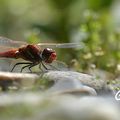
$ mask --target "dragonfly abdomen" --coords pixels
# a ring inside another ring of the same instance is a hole
[[[0,52],[0,57],[11,58],[16,58],[17,60],[16,52],[17,54],[18,50],[11,50],[4,52]]]

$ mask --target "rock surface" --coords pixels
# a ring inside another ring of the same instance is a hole
[[[108,92],[108,93],[110,92],[111,94],[111,89],[107,86],[106,81],[99,79],[96,78],[90,75],[76,72],[72,71],[48,71],[50,72],[45,72],[47,73],[43,74],[42,78],[54,81],[56,82],[56,88],[58,85],[58,90],[61,86],[61,89],[69,87],[70,90],[70,85],[72,90],[74,85],[74,88],[79,88],[85,86],[91,87],[90,88],[95,90],[99,93],[104,92],[104,93]]]
[[[22,118],[22,120],[28,120],[26,119],[33,120],[119,120],[120,116],[120,105],[114,98],[105,96],[104,97],[100,96],[102,97],[95,96],[97,97],[89,96],[80,98],[69,95],[59,95],[43,94],[45,95],[38,93],[27,93],[23,92],[25,93],[19,93],[15,94],[15,93],[4,94],[0,94],[0,112],[1,110],[0,115],[1,119],[10,120],[16,119],[19,120]]]
[[[47,72],[38,74],[18,73],[11,73],[1,72],[0,75],[0,82],[1,86],[7,85],[12,82],[12,83],[17,82],[21,87],[25,83],[27,84],[26,88],[30,88],[28,87],[33,86],[38,82],[44,82],[53,81],[52,85],[46,89],[42,90],[40,88],[33,92],[33,89],[29,90],[21,89],[15,92],[6,92],[0,93],[0,118],[3,120],[22,120],[29,120],[83,120],[119,120],[120,116],[120,102],[115,100],[115,97],[106,95],[105,92],[110,90],[109,89],[109,88],[104,80],[97,79],[93,76],[86,74],[70,71],[49,71]],[[103,94],[99,96],[100,91],[105,94]],[[43,84],[37,84],[40,86]]]
[[[48,81],[52,81],[54,82],[53,86],[50,87],[47,91],[51,92],[66,93],[71,93],[78,94],[78,93],[90,95],[96,95],[98,92],[98,94],[102,92],[102,93],[106,94],[106,92],[112,93],[111,92],[109,86],[107,86],[106,81],[99,79],[98,79],[93,76],[86,74],[76,72],[72,71],[48,71],[43,73],[37,74],[19,73],[0,72],[0,85],[4,88],[5,88],[4,84],[7,85],[7,84],[9,85],[11,81],[16,82],[20,84],[20,86],[24,84],[27,85],[28,88],[30,84],[33,85],[34,85],[35,82],[43,79],[44,80]]]

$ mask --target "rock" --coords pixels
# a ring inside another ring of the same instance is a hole
[[[4,72],[0,72],[0,86],[4,92],[5,91],[8,90],[8,87],[15,86],[18,88],[24,86],[22,85],[29,86],[30,86],[34,84],[36,79],[40,78],[39,77],[38,75],[34,74],[22,73],[18,73]]]
[[[38,74],[19,73],[1,72],[0,73],[0,84],[3,90],[6,90],[7,88],[7,86],[11,86],[14,82],[15,83],[14,85],[18,87],[18,88],[23,86],[24,87],[32,87],[37,79],[38,80],[44,79],[50,81],[54,81],[55,84],[50,88],[49,87],[48,91],[53,91],[63,93],[71,93],[78,94],[78,92],[82,94],[96,95],[96,91],[98,93],[106,94],[111,93],[110,88],[111,87],[107,86],[106,81],[102,80],[99,79],[99,80],[94,77],[87,74],[80,73],[72,71],[48,71],[46,72]]]
[[[63,80],[60,80],[53,85],[52,87],[47,90],[47,92],[61,94],[71,94],[79,96],[88,95],[97,95],[96,91],[92,88],[81,84],[81,82],[77,79],[70,79],[67,78]]]
[[[15,120],[13,119],[20,120],[21,118],[24,120],[28,119],[31,120],[119,120],[120,116],[120,105],[114,98],[106,96],[101,97],[95,96],[90,96],[84,97],[86,96],[80,97],[75,97],[71,95],[60,95],[42,94],[34,92],[25,92],[23,93],[19,92],[17,93],[12,93],[0,94],[0,105],[1,109],[0,115],[1,119],[10,120]],[[7,112],[7,116],[6,114]]]
[[[44,79],[51,80],[56,82],[57,85],[54,87],[58,87],[56,86],[60,87],[59,83],[60,85],[61,83],[61,86],[64,86],[65,84],[67,88],[69,84],[69,86],[72,84],[76,84],[76,89],[78,84],[79,88],[81,86],[88,86],[94,89],[99,93],[105,93],[105,92],[109,93],[110,92],[111,94],[111,89],[107,86],[106,81],[102,80],[98,80],[94,77],[90,75],[76,72],[72,71],[48,71],[50,72],[45,72],[47,73],[43,74],[42,78]],[[64,85],[63,84],[63,80],[65,81],[64,84]],[[71,83],[68,81],[72,81]],[[59,84],[57,84],[58,81]],[[60,82],[61,80],[62,82]]]
[[[116,101],[112,100],[112,98],[92,97],[83,97],[80,99],[76,99],[69,96],[65,97],[63,96],[62,98],[60,97],[53,99],[52,103],[53,103],[55,102],[55,106],[52,104],[54,106],[49,107],[51,108],[49,109],[44,110],[44,112],[40,113],[37,118],[44,120],[50,119],[50,120],[54,119],[58,120],[62,119],[63,120],[119,120],[120,117],[119,112],[120,114],[120,110]],[[56,103],[55,101],[57,101],[57,103]]]

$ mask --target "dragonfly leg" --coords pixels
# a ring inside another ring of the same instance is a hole
[[[26,67],[30,67],[31,64],[30,64],[28,65],[27,65],[23,67],[22,67],[20,72],[22,72],[24,68],[25,70]],[[32,72],[31,69],[30,72]]]
[[[37,65],[38,64],[32,63],[34,64],[30,64],[29,69],[31,73],[32,73],[32,72],[31,68]]]
[[[32,64],[30,62],[26,63],[28,62],[22,62],[20,63],[16,63],[13,67],[11,71],[12,72],[16,66],[23,64]]]
[[[43,62],[41,62],[42,66],[47,70],[49,70],[45,65]]]
[[[32,67],[30,66],[29,65],[29,70],[32,74],[32,70],[31,69],[33,66]]]
[[[41,67],[41,62],[39,65],[39,69],[43,72],[42,68]]]
[[[51,70],[53,69],[48,69],[42,61],[41,63],[41,64],[39,66],[39,68],[43,71],[41,68],[41,65],[42,64],[43,67],[47,70]],[[49,65],[50,67],[56,70],[60,70],[54,66],[50,64]]]

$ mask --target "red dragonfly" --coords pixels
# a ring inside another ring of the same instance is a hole
[[[21,73],[23,70],[24,69],[28,67],[30,71],[31,72],[32,72],[31,68],[39,64],[39,68],[41,69],[41,64],[47,71],[48,69],[43,62],[50,64],[55,60],[57,56],[55,51],[56,50],[50,49],[54,47],[61,48],[70,48],[79,47],[81,46],[75,43],[63,43],[59,44],[51,43],[46,43],[30,44],[25,43],[27,42],[18,41],[14,41],[10,39],[4,37],[0,37],[0,46],[1,50],[2,50],[4,51],[0,51],[0,57],[10,58],[19,59],[17,58],[22,58],[22,59],[30,62],[24,62],[16,63],[12,69],[11,72],[13,71],[16,66],[21,64],[25,64],[26,65],[21,68]],[[6,47],[7,49],[5,52]],[[41,48],[44,47],[44,49]],[[50,47],[51,47],[51,48],[47,48]]]

